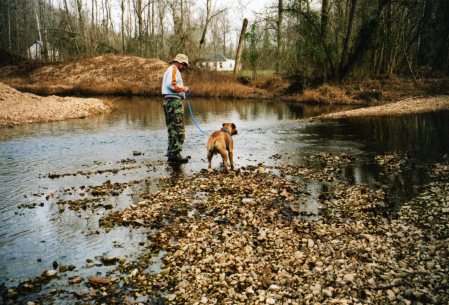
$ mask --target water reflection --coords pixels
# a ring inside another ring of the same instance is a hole
[[[441,112],[416,115],[411,115],[399,117],[384,117],[366,120],[355,120],[347,122],[347,126],[355,125],[354,134],[358,137],[370,139],[369,145],[370,149],[380,152],[385,151],[406,153],[423,158],[434,158],[449,151],[449,139],[447,131],[449,130],[449,112]]]

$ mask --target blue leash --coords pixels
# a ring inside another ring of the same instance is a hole
[[[185,101],[186,99],[187,103],[190,113],[191,117],[194,123],[200,132],[205,136],[207,136],[207,133],[202,130],[199,125],[194,116],[193,112],[191,108],[189,99],[186,96]]]

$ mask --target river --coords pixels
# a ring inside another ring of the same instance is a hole
[[[158,98],[106,98],[117,109],[112,113],[81,119],[50,123],[26,125],[0,130],[0,282],[7,286],[16,286],[21,280],[39,275],[45,270],[52,269],[53,262],[75,265],[79,274],[92,275],[108,267],[93,263],[104,255],[132,258],[138,254],[146,233],[140,229],[118,228],[107,231],[98,226],[98,219],[113,209],[121,209],[144,198],[146,193],[158,188],[157,177],[175,175],[187,175],[207,168],[205,143],[207,138],[200,133],[186,111],[186,138],[184,154],[191,156],[190,163],[174,169],[165,162],[167,135],[162,105]],[[338,107],[281,103],[274,101],[242,100],[212,100],[192,99],[192,108],[199,125],[208,133],[220,129],[223,122],[234,122],[239,132],[234,138],[236,167],[262,164],[267,168],[284,163],[300,164],[306,156],[318,153],[344,154],[355,157],[355,161],[345,167],[344,174],[351,182],[386,186],[390,189],[390,199],[398,205],[412,195],[414,187],[427,181],[422,168],[449,153],[449,112],[405,116],[326,122],[306,120],[318,114],[349,109],[342,106]],[[71,210],[64,202],[89,197],[87,189],[107,182],[125,185],[120,191],[102,197],[95,209],[83,207],[79,210]],[[408,170],[385,176],[373,157],[387,153],[407,154],[413,165]],[[317,198],[326,186],[320,182],[309,182],[310,190]],[[215,156],[212,167],[219,171],[220,158]],[[320,216],[313,213],[312,220]]]

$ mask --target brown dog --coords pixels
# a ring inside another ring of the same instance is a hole
[[[233,140],[232,136],[237,134],[236,125],[233,123],[223,123],[221,130],[213,132],[210,136],[208,140],[207,147],[208,169],[210,171],[212,170],[211,163],[213,155],[218,153],[222,156],[223,162],[224,171],[228,174],[228,169],[227,165],[228,161],[228,157],[225,151],[228,151],[229,158],[230,162],[231,170],[234,170],[233,147]]]

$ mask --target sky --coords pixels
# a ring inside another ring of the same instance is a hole
[[[243,18],[248,18],[249,22],[254,21],[255,17],[255,13],[259,13],[263,12],[265,7],[275,4],[275,0],[230,0],[228,1],[222,1],[231,7],[231,18],[238,20],[243,20]],[[220,0],[216,2],[221,2]]]
[[[262,13],[267,6],[271,6],[277,1],[275,0],[214,0],[213,4],[215,8],[227,7],[229,8],[228,15],[232,23],[231,28],[232,34],[230,32],[234,47],[237,45],[244,17],[247,18],[250,25],[256,18],[258,13]],[[207,0],[199,0],[205,2]]]

